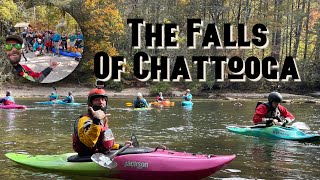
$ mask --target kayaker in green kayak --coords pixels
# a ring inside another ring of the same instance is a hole
[[[73,92],[68,92],[68,96],[64,99],[63,98],[63,102],[70,103],[74,103],[74,101],[75,101],[73,96],[72,93]]]
[[[144,99],[146,98],[143,98],[142,94],[139,92],[137,95],[136,100],[135,98],[133,105],[134,103],[134,108],[148,108],[149,106],[148,102]]]
[[[77,152],[79,156],[90,156],[95,153],[100,152],[102,153],[110,151],[112,149],[118,149],[122,147],[118,144],[115,144],[113,135],[111,131],[108,127],[107,108],[108,101],[108,97],[105,90],[99,88],[95,88],[89,92],[87,101],[88,107],[88,113],[79,117],[74,123],[73,144],[73,149]],[[127,141],[126,144],[132,144],[131,141]]]
[[[190,93],[190,89],[187,89],[185,93],[182,97],[182,99],[183,97],[185,101],[191,101],[192,99],[192,94]]]
[[[268,97],[268,102],[266,103],[257,103],[259,104],[256,109],[253,119],[254,124],[266,124],[267,126],[271,126],[274,124],[280,126],[284,126],[287,124],[292,122],[296,118],[283,106],[279,104],[282,102],[282,96],[277,92],[271,92]]]
[[[0,99],[0,103],[3,103],[3,105],[8,105],[15,104],[15,100],[14,99],[11,95],[11,92],[10,91],[6,91],[6,97]]]

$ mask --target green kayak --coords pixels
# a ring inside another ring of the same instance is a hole
[[[262,137],[274,139],[283,139],[296,141],[307,142],[311,142],[320,141],[320,135],[314,134],[308,134],[294,127],[271,126],[270,127],[262,126],[241,127],[232,126],[228,126],[227,129],[231,132],[233,132],[239,134],[251,136]]]
[[[52,171],[56,171],[68,173],[76,173],[80,175],[91,175],[104,176],[108,175],[109,176],[111,172],[108,172],[109,170],[93,162],[83,162],[79,163],[69,162],[66,160],[71,156],[76,155],[76,153],[68,153],[57,155],[38,155],[34,156],[26,154],[10,153],[8,153],[4,155],[10,159],[16,162],[17,163],[27,166],[35,168],[46,169]]]

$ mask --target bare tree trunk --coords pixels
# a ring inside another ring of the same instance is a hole
[[[305,44],[304,53],[304,60],[306,60],[307,53],[308,43],[309,28],[310,12],[310,0],[306,0],[308,1],[307,8],[307,15],[306,30]]]
[[[298,17],[297,21],[296,21],[298,25],[297,27],[296,36],[296,41],[294,46],[293,57],[296,58],[299,45],[300,41],[301,34],[302,30],[303,18],[299,17]],[[305,6],[305,0],[303,0],[302,5],[302,12],[304,12]],[[299,9],[299,5],[298,3],[298,7]]]
[[[272,51],[271,56],[278,60],[280,59],[280,53],[281,35],[281,28],[278,28],[274,34],[273,32],[273,36],[272,41],[273,41],[272,46]],[[281,24],[282,24],[282,16],[280,12],[279,8],[281,5],[283,1],[284,0],[275,0],[275,5],[274,3],[275,9],[274,22]]]
[[[0,22],[0,37],[4,36],[3,35],[3,24],[1,20]]]
[[[241,13],[241,2],[242,0],[239,1],[239,6],[237,20],[238,25],[240,23]]]
[[[293,27],[293,14],[294,4],[292,1],[292,4],[290,16],[290,28],[289,43],[289,55],[291,56],[292,45],[292,41]]]

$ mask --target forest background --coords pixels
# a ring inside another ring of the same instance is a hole
[[[0,0],[0,45],[3,46],[6,32],[18,22],[29,22],[32,26],[43,30],[54,29],[63,17],[68,25],[57,31],[68,31],[68,29],[81,29],[84,36],[84,54],[77,69],[66,78],[55,84],[74,84],[86,86],[92,86],[96,78],[93,72],[93,56],[100,51],[105,51],[111,56],[119,55],[127,58],[126,71],[122,76],[121,82],[109,81],[104,85],[108,88],[120,91],[125,88],[136,87],[146,87],[150,89],[150,94],[155,94],[161,90],[164,94],[169,94],[173,88],[188,88],[195,93],[218,91],[228,92],[233,91],[242,91],[261,92],[274,90],[303,93],[318,90],[320,85],[320,0],[201,0],[133,0],[129,1],[121,0],[67,0],[63,1],[55,0]],[[192,56],[239,56],[244,60],[251,56],[258,57],[261,61],[264,57],[271,56],[278,60],[281,67],[286,56],[293,56],[296,60],[300,76],[302,82],[270,82],[264,79],[257,82],[248,81],[244,82],[231,82],[227,80],[223,82],[216,82],[214,77],[215,69],[214,65],[207,67],[207,82],[200,82],[196,80],[197,70],[196,66],[191,62]],[[228,22],[234,26],[233,37],[237,40],[237,24],[244,23],[248,26],[248,40],[252,38],[251,27],[258,23],[266,25],[269,31],[268,38],[270,42],[268,47],[262,50],[254,47],[250,50],[237,49],[233,50],[224,49],[219,51],[214,47],[208,50],[201,49],[201,36],[197,42],[197,49],[189,50],[186,46],[186,21],[193,18],[203,19],[205,31],[206,24],[215,23],[218,27],[221,39],[223,39],[223,25]],[[151,56],[167,56],[171,59],[169,64],[174,65],[176,56],[186,56],[191,75],[193,78],[193,82],[154,82],[150,81],[142,82],[133,76],[133,57],[135,53],[140,51],[145,52]],[[180,49],[157,49],[151,50],[144,47],[138,50],[131,47],[131,28],[126,24],[129,19],[139,18],[143,19],[148,23],[157,24],[174,23],[180,25],[179,39]],[[12,67],[5,59],[4,47],[0,47],[0,83],[9,83],[17,85],[24,83],[32,83],[22,80],[13,79]]]

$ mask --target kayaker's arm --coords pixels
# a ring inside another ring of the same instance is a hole
[[[101,130],[101,126],[93,123],[93,120],[88,119],[84,117],[83,117],[79,119],[78,132],[78,136],[81,142],[87,146],[88,147],[92,147],[97,143]],[[86,131],[87,126],[91,126],[87,129]]]
[[[287,124],[290,123],[295,120],[295,117],[283,106],[279,105],[278,107],[281,114],[281,117],[282,115],[285,119]]]
[[[267,121],[271,121],[274,119],[270,118],[264,118],[264,117],[266,114],[268,110],[268,109],[265,105],[261,104],[256,108],[256,110],[254,116],[253,115],[253,120],[254,124],[265,123],[267,123]]]

